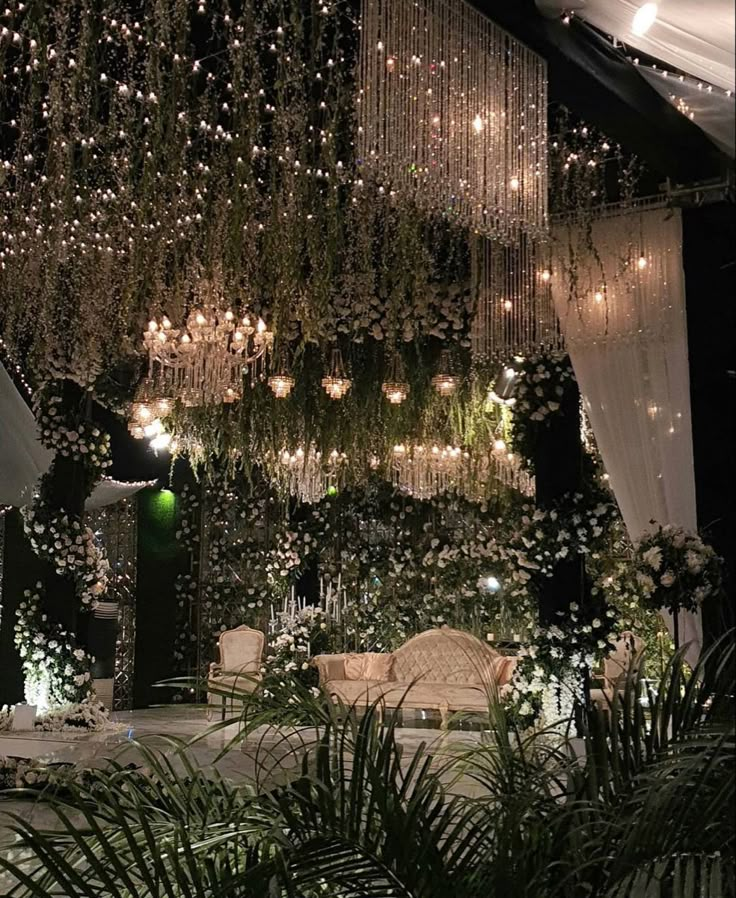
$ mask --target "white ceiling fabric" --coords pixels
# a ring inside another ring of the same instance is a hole
[[[0,362],[0,505],[22,506],[32,498],[33,489],[38,479],[48,468],[53,458],[53,453],[42,446],[36,436],[36,423],[32,412],[25,402],[2,364]]]
[[[37,439],[35,418],[2,364],[0,362],[0,505],[23,506],[32,499],[34,489],[39,479],[48,470],[54,454],[45,448]],[[153,485],[156,481],[124,482],[104,479],[95,488],[85,505],[87,509],[99,508],[130,496],[147,486]]]
[[[144,488],[155,485],[156,481],[143,481],[123,482],[110,479],[103,479],[95,488],[85,504],[85,509],[89,511],[114,503],[123,499],[128,498]]]
[[[654,69],[642,66],[639,70],[641,75],[660,93],[704,131],[719,148],[733,157],[735,153],[736,133],[736,97],[733,93],[729,95],[719,88],[708,89],[703,83],[689,77],[674,76],[660,69]]]
[[[635,48],[687,73],[724,89],[734,90],[735,13],[733,0],[659,0],[656,19],[645,35],[637,36],[631,31],[634,15],[645,0],[586,0],[581,4],[575,4],[577,15],[602,31],[616,38],[631,48]]]

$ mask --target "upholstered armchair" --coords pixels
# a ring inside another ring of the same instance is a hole
[[[265,642],[265,637],[262,631],[244,625],[221,632],[218,643],[219,661],[211,663],[208,678],[208,706],[221,702],[222,720],[225,716],[228,706],[232,710],[236,702],[240,701],[243,693],[252,693],[257,688]]]
[[[644,648],[644,642],[640,637],[629,631],[621,633],[621,638],[616,642],[614,651],[605,659],[602,680],[600,687],[591,689],[591,697],[592,701],[602,707],[608,707],[618,692],[622,691],[630,668],[638,661]]]

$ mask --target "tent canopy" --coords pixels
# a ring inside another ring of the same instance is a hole
[[[36,435],[37,428],[34,416],[2,364],[0,362],[0,505],[23,506],[32,499],[34,489],[39,479],[48,469],[54,454],[40,443]],[[157,481],[120,482],[104,478],[96,487],[86,503],[86,509],[98,508],[130,496],[147,486],[153,485]]]
[[[719,178],[730,168],[731,160],[697,125],[677,109],[642,76],[640,69],[629,60],[625,48],[617,47],[583,19],[589,7],[616,8],[624,0],[595,0],[559,3],[560,8],[577,8],[576,15],[566,24],[558,17],[551,18],[542,14],[534,0],[500,3],[495,0],[473,0],[475,6],[548,61],[550,101],[562,104],[640,157],[662,179],[669,177],[677,185]],[[681,0],[661,0],[660,9],[677,7]],[[697,17],[706,17],[698,0],[691,1],[699,10]],[[626,25],[629,29],[633,12]]]

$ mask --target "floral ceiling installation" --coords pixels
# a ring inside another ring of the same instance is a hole
[[[240,318],[249,307],[255,317],[261,314],[300,367],[301,345],[323,341],[412,340],[417,337],[466,342],[470,305],[466,240],[447,217],[419,216],[413,202],[397,203],[357,170],[352,143],[357,24],[342,4],[291,5],[277,0],[246,0],[236,12],[225,0],[198,6],[179,0],[158,3],[144,19],[112,3],[63,0],[46,16],[32,5],[10,5],[1,18],[12,39],[0,41],[1,99],[16,115],[8,122],[0,166],[5,187],[0,197],[0,282],[5,300],[1,323],[12,348],[32,351],[32,366],[43,375],[73,376],[88,383],[141,353],[138,337],[149,319],[166,315],[177,329],[196,305],[206,312],[202,286]],[[324,347],[321,369],[329,369],[329,347]]]

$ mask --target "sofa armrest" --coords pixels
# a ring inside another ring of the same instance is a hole
[[[216,662],[211,662],[209,666],[208,674],[208,678],[212,678],[220,675],[222,671],[222,667],[220,663]]]
[[[497,688],[501,688],[509,684],[513,677],[518,662],[518,658],[513,656],[502,656],[498,655],[494,667]]]
[[[319,676],[319,682],[322,686],[329,681],[345,679],[345,653],[338,654],[324,654],[315,656],[311,661],[317,668]]]

